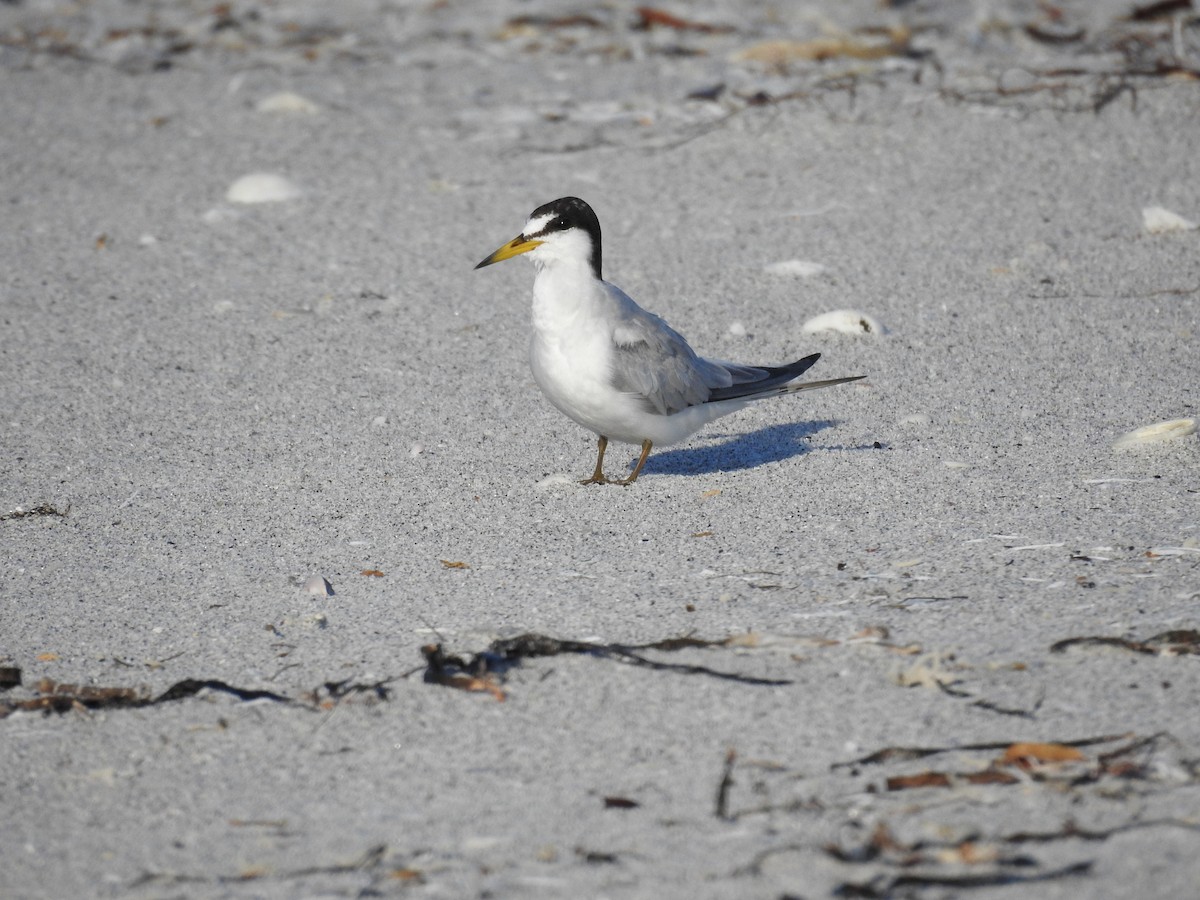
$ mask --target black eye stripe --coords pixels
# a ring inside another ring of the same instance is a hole
[[[549,233],[565,231],[575,226],[567,221],[564,217],[559,216],[549,221],[535,232],[531,234],[526,235],[527,238],[535,238]]]
[[[545,223],[534,233],[522,235],[527,239],[532,240],[550,233],[579,229],[589,236],[592,244],[591,266],[596,278],[601,278],[601,232],[598,220],[594,212],[586,202],[574,197],[564,197],[539,207],[529,215],[532,222],[547,216]]]

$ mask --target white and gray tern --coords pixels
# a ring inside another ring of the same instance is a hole
[[[531,367],[537,384],[558,410],[599,436],[596,467],[584,484],[631,484],[637,479],[653,446],[678,442],[715,419],[735,411],[756,400],[855,381],[865,375],[801,383],[794,381],[819,359],[817,353],[780,367],[742,365],[698,357],[686,340],[655,315],[644,310],[617,287],[603,280],[601,272],[601,233],[598,218],[587,202],[568,196],[534,209],[520,234],[478,264],[476,269],[526,253],[536,267],[532,309]],[[603,458],[609,440],[641,445],[641,456],[629,477],[611,482],[603,473]]]

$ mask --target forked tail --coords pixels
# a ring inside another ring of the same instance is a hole
[[[820,353],[810,355],[788,365],[779,367],[755,367],[765,373],[764,377],[712,390],[707,402],[714,402],[733,399],[756,400],[808,390],[812,390],[860,380],[868,376],[856,376],[806,382],[797,384],[793,381],[814,365],[820,357]]]

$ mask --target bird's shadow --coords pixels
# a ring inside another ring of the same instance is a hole
[[[647,461],[643,474],[695,475],[748,469],[802,455],[813,450],[804,440],[840,423],[832,420],[805,421],[768,426],[753,432],[730,435],[716,435],[717,439],[702,446],[682,448],[653,453]]]

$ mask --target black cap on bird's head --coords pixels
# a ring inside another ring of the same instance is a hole
[[[542,205],[531,213],[521,234],[497,250],[477,265],[477,269],[533,250],[540,246],[554,241],[555,235],[575,231],[587,237],[589,246],[588,261],[595,277],[600,280],[602,258],[600,225],[596,214],[586,202],[576,197],[564,197]]]

